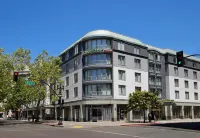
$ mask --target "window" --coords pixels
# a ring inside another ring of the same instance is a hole
[[[74,83],[77,83],[78,81],[78,73],[75,73],[74,76]]]
[[[83,64],[85,65],[89,65],[102,64],[111,64],[111,55],[107,54],[92,54],[94,55],[90,55],[84,56]]]
[[[185,88],[189,88],[189,84],[188,81],[185,81]]]
[[[179,99],[179,91],[175,91],[175,99]]]
[[[121,70],[118,71],[119,79],[120,80],[125,80],[126,79],[125,76],[125,71]]]
[[[140,69],[141,67],[141,60],[140,59],[136,59],[134,60],[135,64],[135,68],[136,68]]]
[[[68,60],[69,58],[69,51],[67,51],[66,54],[65,60]]]
[[[185,99],[189,99],[189,92],[185,92]]]
[[[135,73],[135,82],[141,82],[141,73]]]
[[[193,67],[196,68],[196,64],[197,63],[193,62]]]
[[[197,72],[193,71],[193,75],[194,79],[197,79]]]
[[[141,91],[141,87],[135,87],[135,91]]]
[[[118,55],[118,65],[125,66],[125,56]]]
[[[69,77],[66,77],[66,81],[65,86],[69,86]]]
[[[178,79],[174,79],[174,81],[175,87],[179,87],[179,80]]]
[[[124,44],[122,42],[118,42],[118,50],[120,50],[124,51]]]
[[[149,71],[154,72],[154,64],[153,63],[149,63]]]
[[[111,79],[111,69],[91,69],[84,71],[84,80],[88,81],[89,80],[106,80]]]
[[[178,62],[175,60],[177,60],[176,57],[173,57],[173,62],[176,63]]]
[[[174,67],[174,75],[177,76],[178,76],[178,68],[176,67]]]
[[[185,77],[188,77],[188,70],[184,69],[184,73]]]
[[[139,56],[140,52],[140,49],[138,47],[134,47],[134,54],[138,54]]]
[[[156,61],[160,61],[160,55],[156,55],[158,54],[155,55]]]
[[[110,91],[112,91],[111,84],[100,84],[96,85],[84,85],[84,95],[87,96],[103,96],[101,95],[106,96],[111,96],[112,92]]]
[[[118,86],[119,90],[119,95],[126,96],[126,86],[124,85],[120,85]]]
[[[155,85],[155,77],[150,76],[149,79],[149,84],[151,85]]]
[[[74,90],[74,97],[78,97],[78,87],[75,87]]]
[[[149,59],[154,60],[153,52],[152,54],[150,51],[149,55]]]
[[[194,89],[198,89],[198,83],[196,82],[194,82]]]
[[[76,45],[74,51],[75,56],[77,53],[78,55],[78,45]]]
[[[160,72],[161,70],[161,65],[160,64],[156,64],[156,71]]]
[[[70,72],[69,71],[69,67],[67,63],[66,65],[66,73]]]
[[[78,65],[78,58],[74,60],[74,69],[77,69]]]
[[[198,93],[194,93],[194,99],[197,100],[198,100]]]
[[[157,77],[156,80],[156,85],[161,86],[161,77]]]
[[[65,99],[68,99],[69,97],[69,90],[66,90]]]

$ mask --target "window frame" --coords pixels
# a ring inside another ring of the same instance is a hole
[[[69,90],[68,88],[65,92],[65,99],[69,99]]]
[[[180,95],[179,91],[175,90],[175,99],[180,99]]]
[[[135,68],[137,69],[141,69],[141,59],[135,58],[134,60]],[[139,68],[138,66],[139,64]],[[138,61],[140,62],[137,62]]]
[[[126,81],[126,71],[124,70],[118,70],[118,79],[124,81]],[[124,72],[124,80],[122,76],[123,75]],[[120,73],[121,71],[122,75]]]
[[[73,97],[75,98],[78,97],[78,87],[74,87],[74,93]],[[75,93],[76,93],[76,94],[75,95]]]
[[[141,83],[141,73],[135,72],[135,82]],[[138,82],[138,76],[140,76],[140,80]],[[137,81],[136,79],[137,77]]]
[[[118,65],[123,66],[127,65],[126,64],[126,61],[125,58],[126,60],[125,56],[119,55],[118,56]],[[123,62],[124,59],[124,64],[122,64]]]
[[[185,99],[188,100],[190,99],[189,92],[187,91],[185,91]],[[187,96],[188,94],[188,98]]]
[[[74,83],[78,83],[78,72],[76,73],[74,73]]]
[[[126,96],[126,85],[118,85],[118,94],[121,96]],[[124,93],[122,93],[122,88],[124,88]],[[120,90],[120,91],[119,92],[119,90]]]

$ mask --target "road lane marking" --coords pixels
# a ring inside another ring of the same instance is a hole
[[[83,128],[83,126],[73,126],[73,128]]]
[[[137,136],[135,135],[136,136],[125,134],[112,132],[100,131],[96,130],[84,129],[79,129],[81,130],[90,131],[100,133],[110,134],[117,135],[130,137],[139,138],[146,138],[144,137]]]

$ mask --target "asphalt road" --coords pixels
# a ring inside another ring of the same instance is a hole
[[[197,132],[179,131],[174,130],[166,129],[162,127],[126,127],[122,126],[110,127],[106,127],[84,128],[69,128],[55,127],[38,124],[20,124],[16,125],[8,125],[0,126],[0,138],[53,138],[104,138],[192,138],[200,138],[200,133]]]

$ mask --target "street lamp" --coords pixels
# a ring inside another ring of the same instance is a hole
[[[42,84],[47,84],[45,85],[49,86],[50,89],[53,90],[54,94],[55,94],[59,97],[58,104],[60,104],[60,113],[58,125],[63,125],[62,120],[62,113],[61,115],[62,111],[62,90],[64,90],[64,85],[63,87],[60,82],[60,85],[57,85],[57,90],[59,90],[59,94],[57,94],[55,89],[51,88],[51,86],[49,84],[42,80],[40,80],[41,85]]]

